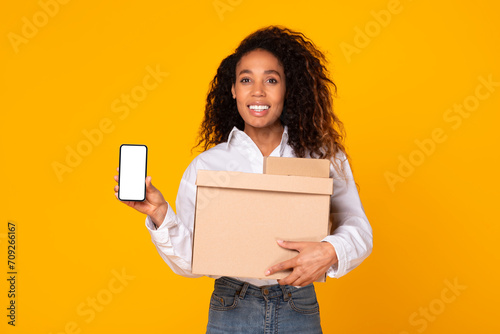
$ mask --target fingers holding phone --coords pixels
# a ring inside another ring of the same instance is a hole
[[[168,209],[168,205],[160,191],[151,184],[151,176],[147,176],[147,155],[148,151],[145,145],[122,144],[120,148],[119,168],[117,170],[120,174],[114,177],[118,185],[114,187],[116,197],[125,204],[151,217],[156,226],[160,226],[163,221]]]

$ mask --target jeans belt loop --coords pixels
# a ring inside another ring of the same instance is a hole
[[[247,282],[246,281],[243,285],[243,286],[239,294],[239,298],[242,299],[244,298],[247,290],[249,286],[249,283]]]
[[[284,301],[288,301],[291,297],[291,293],[288,288],[287,286],[282,285],[280,286],[281,288],[283,293],[283,297]]]

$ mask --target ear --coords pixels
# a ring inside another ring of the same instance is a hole
[[[236,98],[235,89],[234,83],[233,82],[231,89],[231,92],[234,100]]]

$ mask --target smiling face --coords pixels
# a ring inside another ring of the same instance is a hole
[[[279,118],[283,108],[285,97],[286,88],[285,83],[285,76],[283,67],[272,53],[261,49],[257,49],[248,53],[242,57],[236,67],[236,81],[232,86],[232,96],[236,99],[238,111],[245,123],[245,132],[254,131],[267,128],[271,129],[277,126],[282,127]]]

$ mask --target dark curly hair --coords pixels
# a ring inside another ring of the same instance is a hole
[[[256,31],[243,40],[233,54],[227,57],[222,61],[212,82],[207,96],[204,119],[200,128],[198,143],[195,147],[201,146],[205,150],[220,143],[227,141],[229,134],[234,126],[244,131],[244,122],[237,110],[236,101],[232,98],[231,89],[236,80],[236,67],[242,56],[256,49],[263,49],[273,54],[283,66],[286,79],[286,91],[284,109],[280,118],[282,123],[288,127],[289,138],[288,142],[297,157],[304,157],[308,154],[312,157],[334,160],[335,153],[341,151],[348,157],[343,142],[345,135],[344,126],[334,113],[332,97],[336,94],[337,88],[333,81],[328,77],[327,62],[323,53],[317,49],[313,42],[303,34],[281,26],[269,26]],[[339,172],[343,171],[340,164],[334,163],[335,169]]]

